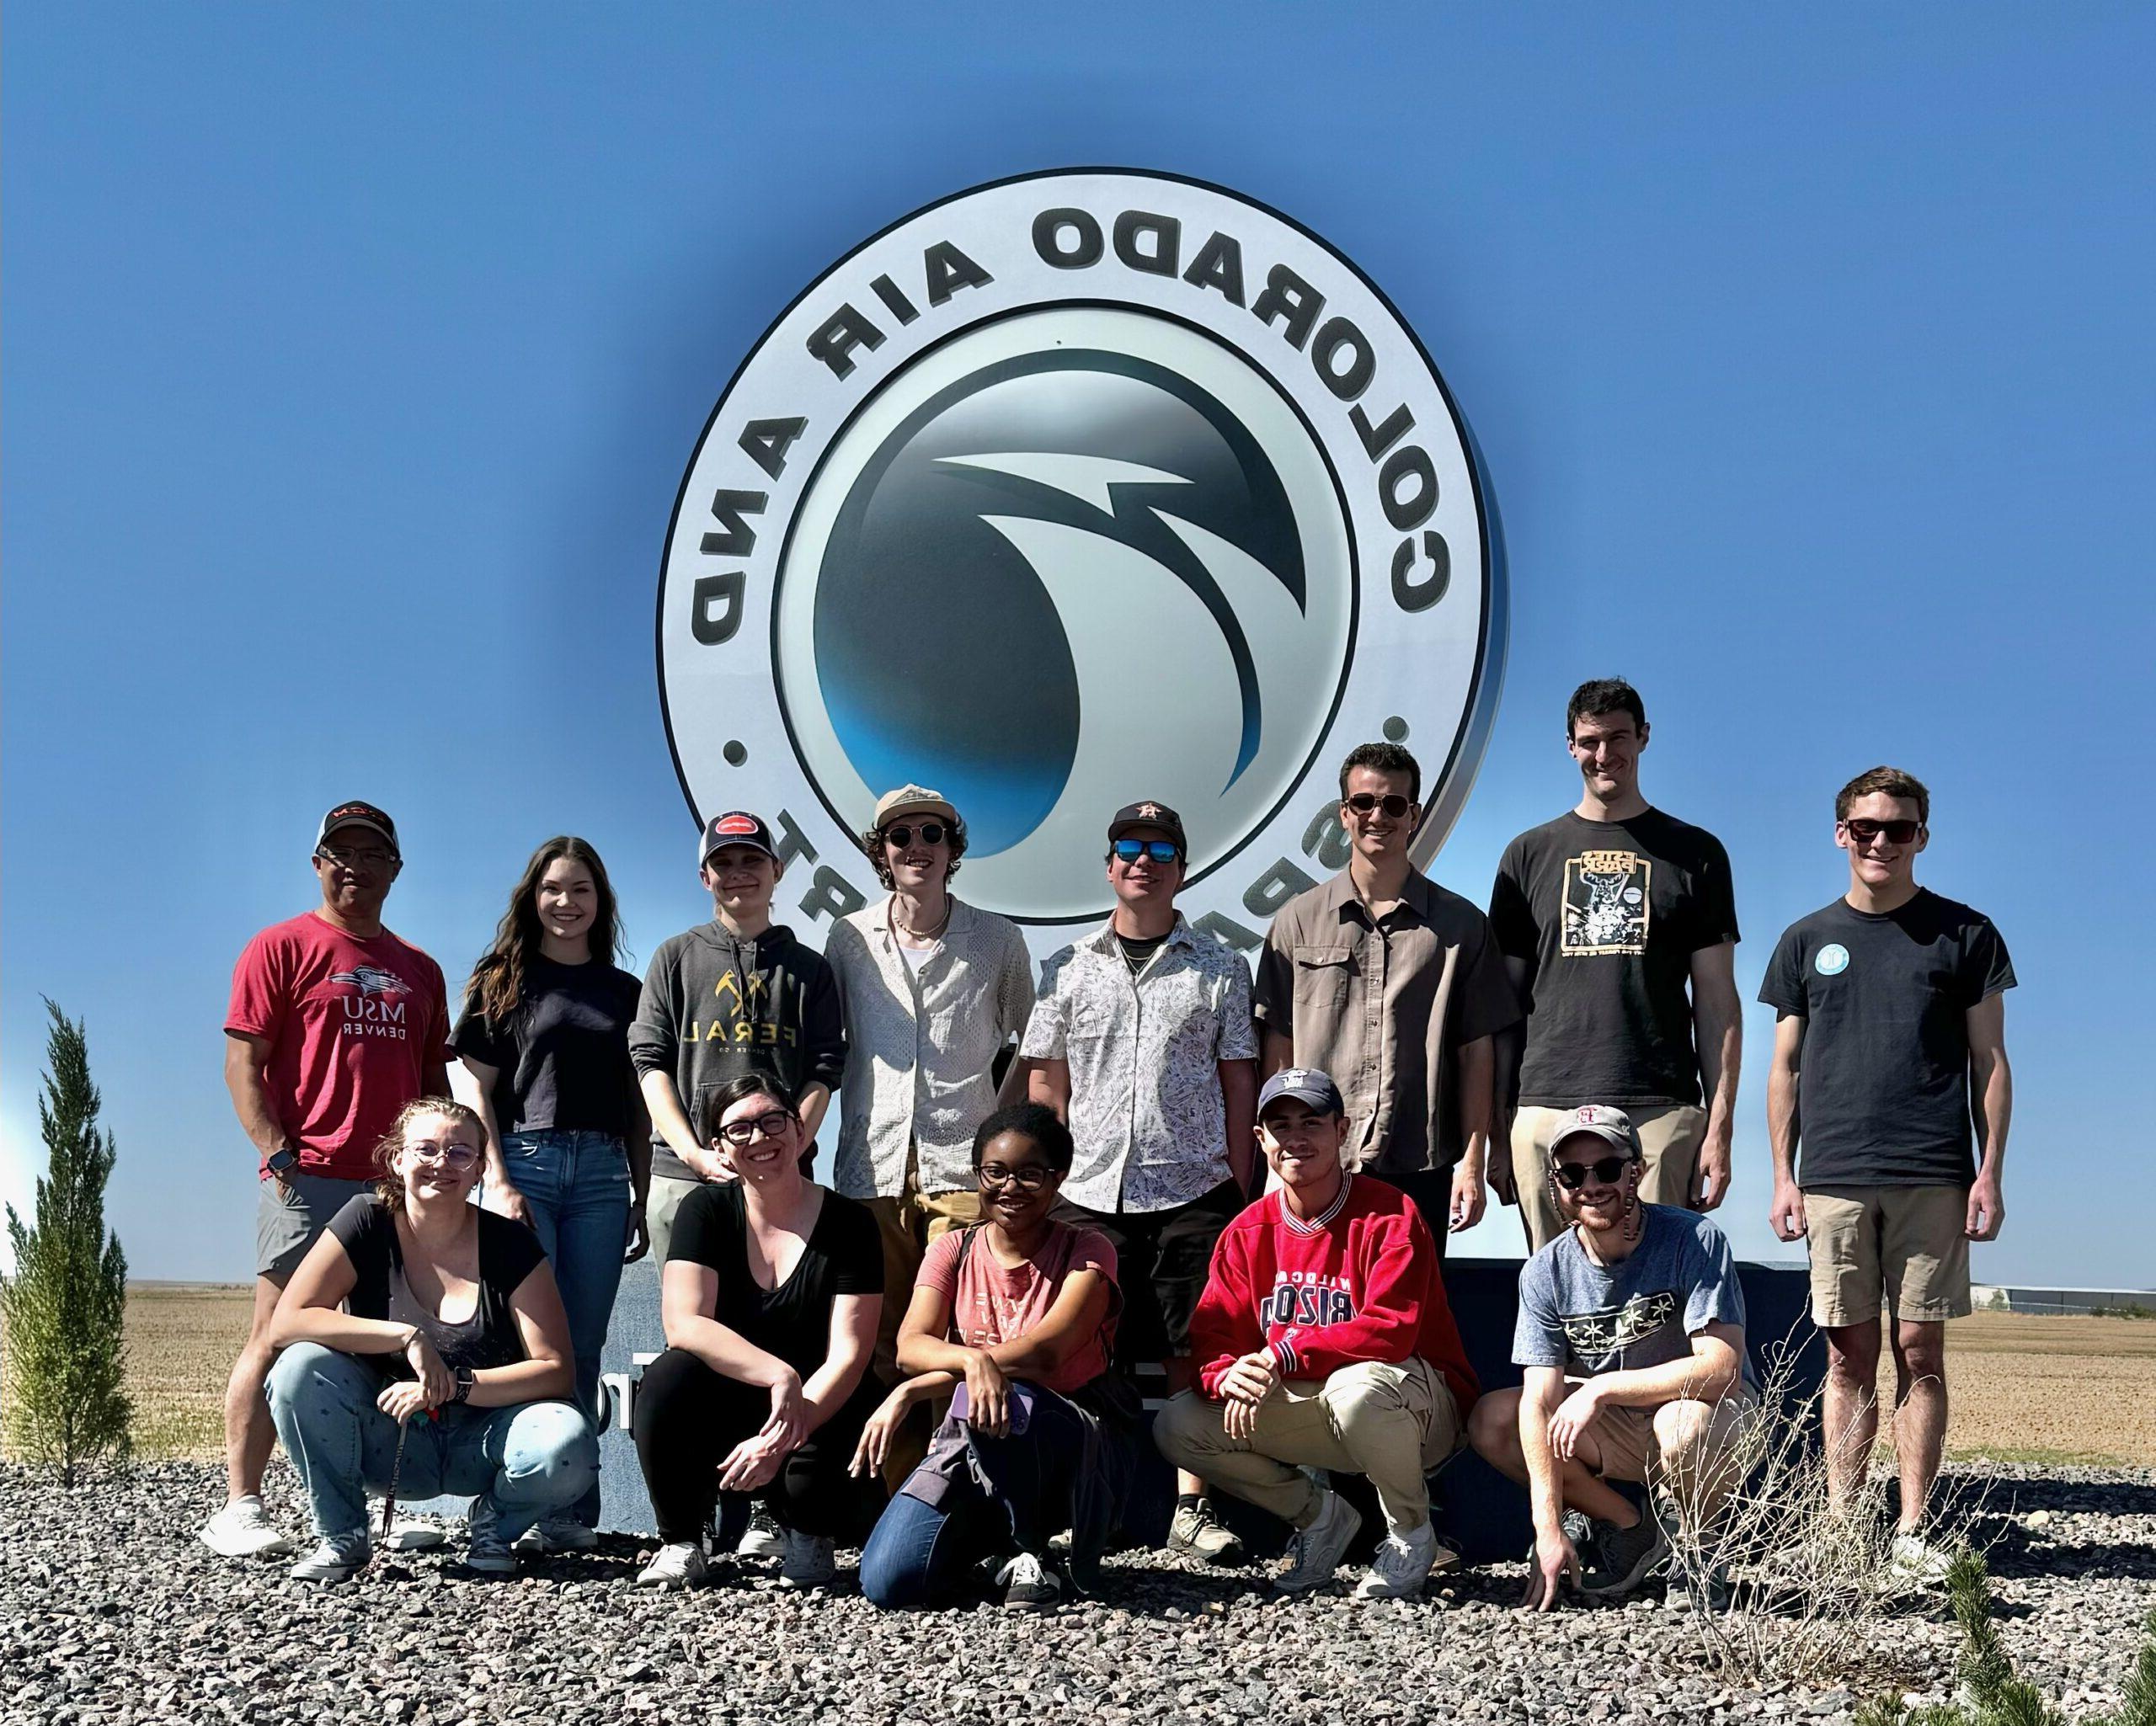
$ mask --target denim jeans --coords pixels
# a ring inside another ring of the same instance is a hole
[[[565,1510],[596,1481],[597,1447],[589,1421],[564,1401],[542,1401],[486,1409],[455,1404],[409,1420],[401,1468],[397,1468],[398,1423],[376,1405],[383,1381],[363,1360],[312,1342],[298,1342],[284,1350],[269,1375],[267,1393],[278,1435],[307,1493],[316,1532],[324,1537],[356,1533],[367,1526],[366,1489],[386,1489],[396,1468],[399,1498],[412,1500],[446,1495],[481,1498],[492,1506],[502,1539],[512,1540],[542,1518]]]
[[[595,1426],[599,1418],[599,1388],[603,1346],[623,1266],[631,1198],[627,1153],[621,1139],[595,1131],[550,1131],[504,1134],[501,1143],[509,1178],[527,1201],[534,1229],[550,1260],[564,1307],[574,1360],[576,1403]],[[586,1527],[597,1526],[600,1496],[595,1482],[572,1513]]]

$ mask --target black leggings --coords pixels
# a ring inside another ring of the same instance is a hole
[[[719,1376],[693,1353],[670,1348],[645,1369],[634,1400],[633,1430],[638,1457],[662,1542],[696,1542],[709,1521],[718,1499],[718,1468],[729,1450],[761,1429],[771,1412],[769,1392]],[[863,1425],[881,1399],[881,1389],[867,1374],[851,1400],[787,1457],[776,1474],[755,1494],[787,1529],[855,1543],[873,1524],[885,1499],[880,1481],[856,1479],[846,1473]]]

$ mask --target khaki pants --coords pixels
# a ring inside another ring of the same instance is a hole
[[[1450,1456],[1460,1442],[1461,1423],[1450,1388],[1430,1363],[1412,1356],[1403,1363],[1364,1362],[1340,1369],[1324,1380],[1289,1381],[1259,1406],[1256,1428],[1249,1439],[1230,1440],[1225,1430],[1223,1405],[1188,1390],[1171,1399],[1155,1421],[1155,1441],[1167,1461],[1302,1528],[1315,1516],[1320,1490],[1301,1468],[1319,1468],[1362,1474],[1371,1481],[1392,1532],[1405,1535],[1428,1521],[1428,1472]]]
[[[682,1179],[654,1174],[651,1178],[646,1210],[651,1260],[662,1271],[667,1259],[675,1221],[682,1201],[704,1183],[692,1179]]]
[[[915,1191],[916,1169],[910,1164],[905,1187],[898,1197],[873,1197],[862,1201],[877,1220],[883,1254],[884,1296],[873,1357],[874,1370],[885,1383],[895,1385],[901,1377],[896,1365],[895,1342],[927,1246],[945,1233],[980,1221],[980,1199],[977,1189],[924,1195]]]
[[[1639,1191],[1643,1201],[1686,1209],[1706,1126],[1706,1110],[1695,1105],[1658,1107],[1628,1107],[1625,1111],[1638,1131],[1645,1156],[1645,1169]],[[1512,1165],[1530,1254],[1549,1243],[1566,1225],[1551,1191],[1548,1156],[1554,1137],[1572,1117],[1573,1111],[1524,1105],[1514,1115],[1511,1141]]]

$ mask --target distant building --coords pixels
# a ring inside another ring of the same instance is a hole
[[[1971,1292],[1975,1310],[2058,1314],[2094,1314],[2111,1313],[2156,1318],[2156,1290],[2089,1290],[2014,1286],[1972,1285]]]

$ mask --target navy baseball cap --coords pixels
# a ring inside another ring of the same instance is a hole
[[[743,845],[762,850],[776,862],[781,860],[769,825],[760,817],[746,811],[729,811],[712,818],[703,828],[699,854],[700,869],[715,850],[731,845]]]
[[[1187,854],[1187,845],[1182,818],[1173,808],[1155,801],[1145,801],[1123,807],[1116,812],[1108,827],[1107,838],[1111,844],[1137,828],[1151,827],[1168,833],[1180,852]]]
[[[1591,1136],[1636,1160],[1643,1159],[1643,1148],[1634,1124],[1625,1112],[1611,1105],[1588,1105],[1564,1111],[1565,1117],[1550,1140],[1550,1154],[1554,1163],[1560,1147],[1573,1137]]]
[[[401,855],[395,826],[390,817],[376,807],[362,801],[348,801],[334,807],[323,815],[318,834],[317,851],[334,830],[343,827],[354,826],[371,829],[387,841],[392,856]]]
[[[1315,1112],[1345,1116],[1344,1100],[1334,1081],[1324,1072],[1313,1068],[1286,1068],[1277,1072],[1263,1083],[1256,1111],[1261,1120],[1272,1103],[1285,1096],[1303,1102]]]

